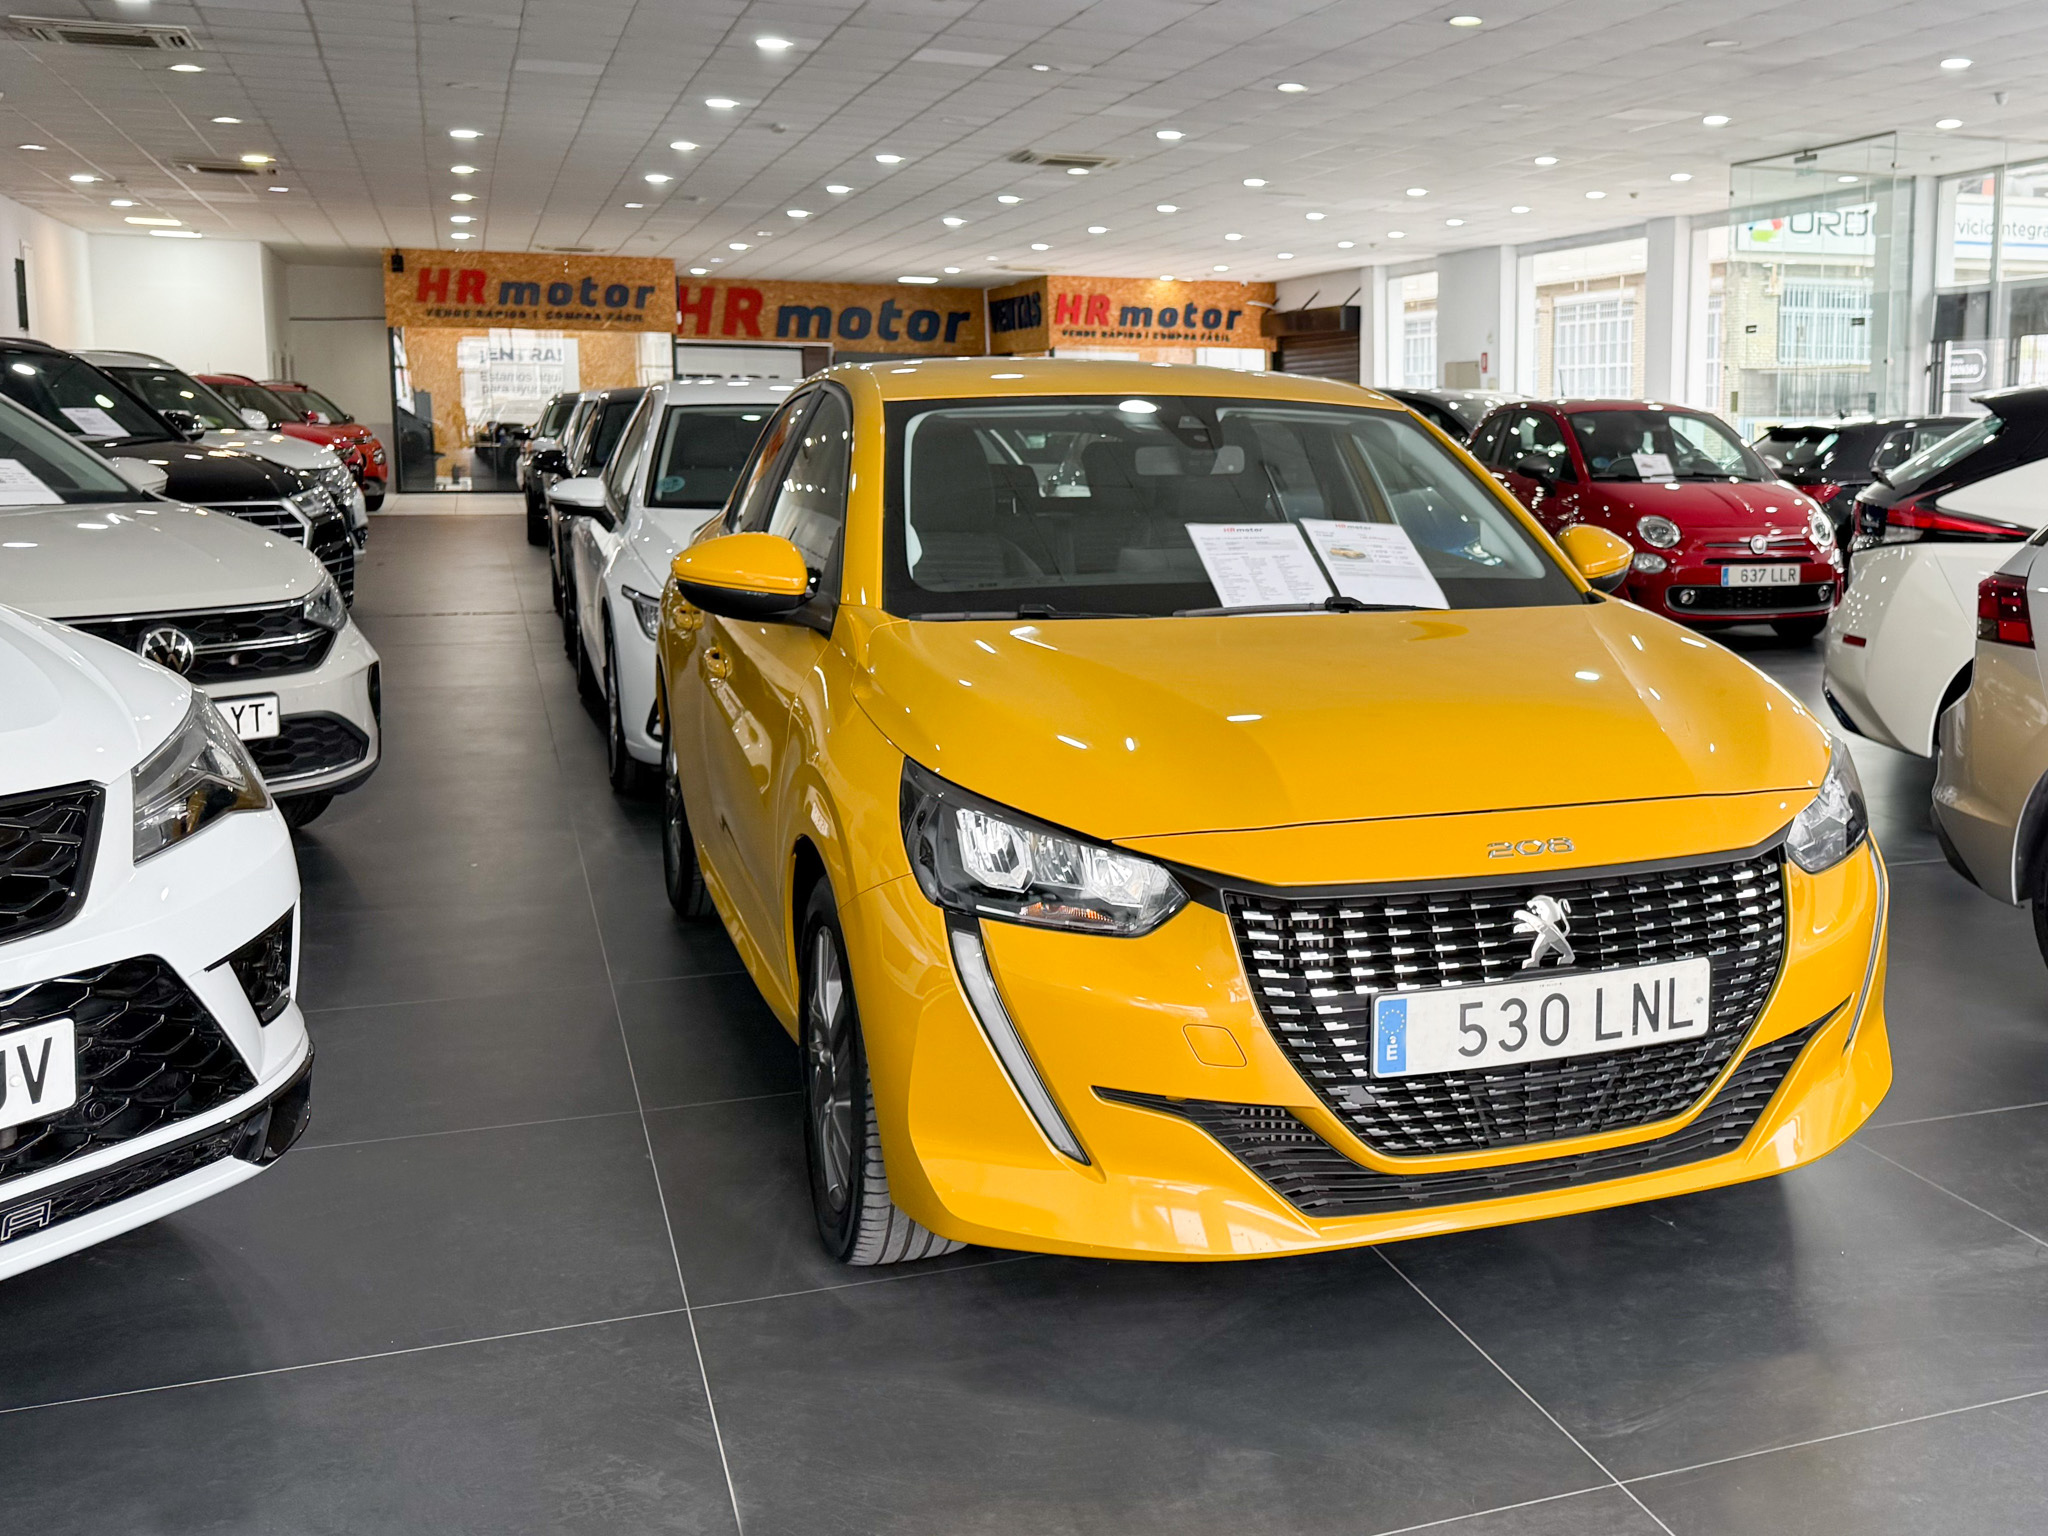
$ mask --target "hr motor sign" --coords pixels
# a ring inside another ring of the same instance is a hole
[[[398,249],[385,252],[385,299],[387,324],[474,328],[531,328],[595,330],[667,331],[674,323],[674,268],[662,260],[532,254]]]
[[[678,337],[685,340],[830,344],[843,351],[917,355],[979,355],[985,350],[984,295],[978,288],[748,281],[680,281],[677,292]]]

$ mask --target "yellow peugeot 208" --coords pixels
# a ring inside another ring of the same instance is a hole
[[[1605,531],[1572,527],[1555,543],[1450,440],[1380,395],[1311,379],[1127,363],[983,359],[840,367],[803,385],[770,422],[728,506],[675,559],[659,643],[668,891],[680,913],[721,918],[767,1002],[801,1046],[812,1197],[825,1245],[850,1264],[916,1259],[968,1242],[1110,1257],[1229,1258],[1339,1247],[1609,1206],[1766,1176],[1827,1154],[1874,1110],[1891,1078],[1881,999],[1886,879],[1850,762],[1798,701],[1733,655],[1599,590],[1619,581],[1630,551]]]

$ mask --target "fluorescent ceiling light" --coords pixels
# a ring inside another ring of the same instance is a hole
[[[744,242],[729,242],[728,249],[737,252],[742,252],[750,248],[749,244]]]
[[[942,269],[947,274],[958,274],[962,269],[956,266],[949,266]]]
[[[474,216],[465,214],[449,215],[449,222],[456,224],[461,224],[465,225],[475,222]]]
[[[202,238],[200,232],[186,229],[153,229],[148,232],[152,237],[171,238]]]
[[[460,140],[474,140],[481,137],[481,131],[471,128],[454,128],[449,131],[449,137]]]
[[[1462,227],[1466,221],[1461,218],[1448,218],[1444,221],[1447,227]]]
[[[110,200],[109,206],[119,208],[123,208],[137,206],[136,200],[124,198],[118,198]]]
[[[1021,198],[1013,194],[1001,194],[996,197],[996,201],[1000,204],[1009,205],[1014,205],[1021,202]]]
[[[472,233],[467,231],[456,231],[451,234],[451,238],[455,240],[469,240],[474,238]]]
[[[82,184],[96,183],[101,179],[96,174],[81,172],[71,174],[67,179],[73,183]]]
[[[640,202],[628,202],[623,205],[625,208],[634,210],[643,209],[646,205]]]
[[[19,150],[35,152],[46,152],[47,146],[35,143],[24,143],[17,146]]]
[[[1225,264],[1218,264],[1212,267],[1212,271],[1219,272],[1226,272],[1230,270],[1229,266]]]
[[[931,285],[937,282],[937,278],[929,276],[905,275],[898,278],[899,283],[917,285]]]
[[[1397,230],[1387,231],[1387,238],[1396,240],[1405,238],[1405,231]]]
[[[290,187],[279,184],[273,184],[265,189],[272,193],[286,193],[290,191]]]
[[[688,269],[691,275],[703,276],[708,274],[708,268],[701,266],[694,266]]]
[[[1067,174],[1074,176],[1085,176],[1090,173],[1087,167],[1074,166],[1067,169]]]
[[[1838,184],[1854,184],[1860,180],[1859,176],[1844,174],[1837,177]]]
[[[175,217],[161,216],[127,216],[123,222],[133,225],[144,226],[179,227],[183,222]]]

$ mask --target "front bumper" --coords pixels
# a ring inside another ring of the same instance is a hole
[[[1825,561],[1805,561],[1799,566],[1797,583],[1752,587],[1721,586],[1723,566],[1693,562],[1679,555],[1669,571],[1647,576],[1632,573],[1621,595],[1645,608],[1681,620],[1718,620],[1726,622],[1766,622],[1772,619],[1824,616],[1834,609],[1842,588],[1841,572]],[[1758,563],[1784,564],[1782,557],[1758,556]]]
[[[280,736],[246,742],[273,793],[281,797],[339,793],[358,787],[374,773],[381,756],[381,694],[378,653],[352,619],[336,637],[319,665],[308,670],[253,680],[247,683],[213,682],[202,686],[216,702],[270,693],[279,697]]]
[[[661,742],[654,732],[655,678],[658,649],[640,627],[632,604],[608,572],[606,599],[610,608],[612,642],[617,650],[614,660],[626,749],[635,760],[650,765],[661,761]],[[660,583],[642,588],[659,592]]]
[[[1100,1256],[1217,1259],[1345,1247],[1583,1211],[1758,1178],[1816,1159],[1840,1144],[1875,1110],[1891,1079],[1882,1003],[1884,870],[1873,847],[1818,877],[1788,867],[1784,962],[1762,1010],[1718,1080],[1681,1115],[1603,1134],[1435,1156],[1385,1157],[1358,1140],[1292,1064],[1261,1018],[1225,915],[1195,903],[1144,939],[1118,940],[984,922],[979,929],[999,994],[1059,1115],[1085,1151],[1086,1163],[1060,1153],[1006,1073],[966,999],[948,948],[945,919],[906,877],[870,889],[843,914],[855,978],[887,978],[860,990],[863,1024],[893,1196],[908,1213],[943,1236],[998,1246]],[[1291,1142],[1378,1189],[1413,1182],[1425,1198],[1382,1201],[1363,1214],[1321,1215],[1216,1112],[1236,1109],[1287,1122]],[[1715,1098],[1768,1066],[1783,1076],[1735,1141],[1712,1141]],[[1710,1139],[1706,1154],[1675,1163],[1650,1144],[1691,1130]],[[1460,1178],[1488,1187],[1481,1198],[1445,1194]]]

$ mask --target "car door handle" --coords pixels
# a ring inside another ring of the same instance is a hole
[[[703,668],[707,677],[715,681],[727,679],[731,669],[729,660],[716,646],[706,650],[703,655]]]

